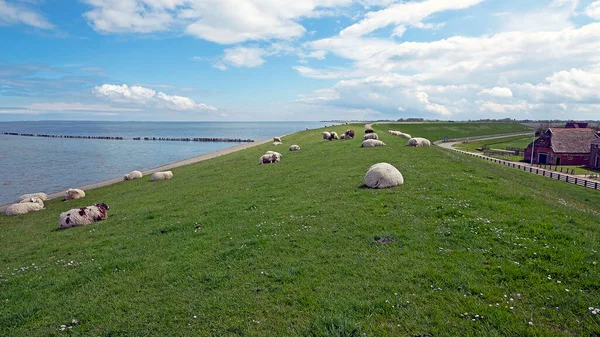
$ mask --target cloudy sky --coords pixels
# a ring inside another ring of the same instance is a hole
[[[253,120],[395,119],[413,117],[459,120],[486,118],[575,119],[600,119],[600,1],[581,0],[197,0],[0,0],[0,120],[80,119],[105,120]]]

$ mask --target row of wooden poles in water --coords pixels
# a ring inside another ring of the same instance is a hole
[[[255,141],[251,139],[243,139],[221,138],[205,138],[207,137],[190,138],[186,137],[182,138],[151,137],[150,137],[134,137],[133,140],[158,141],[177,141],[210,142],[243,142],[250,143]],[[102,136],[90,136],[68,135],[57,135],[37,134],[19,133],[7,132],[3,132],[4,135],[21,136],[35,137],[56,138],[90,139],[111,140],[128,140],[124,137]]]

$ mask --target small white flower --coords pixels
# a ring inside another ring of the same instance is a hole
[[[566,292],[569,292],[569,289],[565,289]]]
[[[531,327],[533,324],[533,322],[529,321],[528,323]]]
[[[511,310],[513,310],[515,308],[511,306],[510,309]]]

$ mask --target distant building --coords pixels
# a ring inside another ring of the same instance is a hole
[[[590,160],[589,166],[592,168],[596,169],[600,169],[600,138],[599,138],[595,140],[593,140],[591,145]]]
[[[586,122],[567,122],[565,128],[586,128],[588,127],[588,123]]]
[[[537,139],[534,142],[534,149],[533,164],[539,164],[564,165],[589,165],[591,153],[591,143],[600,137],[592,129],[575,127],[577,128],[550,128]],[[531,152],[532,144],[530,143],[524,153],[524,160],[528,162],[531,161]]]

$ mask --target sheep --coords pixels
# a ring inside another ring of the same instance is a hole
[[[19,203],[13,204],[6,208],[5,213],[8,216],[25,214],[34,211],[38,211],[44,208],[43,201],[39,198],[34,196],[27,200],[24,200]]]
[[[387,163],[378,163],[371,166],[367,172],[364,178],[365,185],[370,188],[386,188],[396,186],[404,183],[403,177],[399,170],[392,165]]]
[[[278,157],[281,158],[282,156],[282,154],[278,152],[272,151],[266,151],[265,153],[266,155],[270,155],[274,154]]]
[[[345,139],[353,139],[355,136],[355,131],[350,129],[345,131]]]
[[[374,133],[374,130],[372,129],[366,129],[365,132],[365,134]]]
[[[377,134],[375,133],[368,133],[370,134],[366,134],[363,138],[363,140],[372,139],[376,140],[379,139]]]
[[[361,147],[371,147],[380,146],[384,146],[387,145],[383,142],[379,140],[372,139],[368,139],[363,141]]]
[[[143,176],[141,172],[139,171],[133,171],[128,174],[124,176],[124,180],[132,180],[140,178]]]
[[[281,138],[279,137],[275,137],[274,136],[273,141],[278,143],[282,143]]]
[[[266,164],[278,162],[280,161],[280,157],[273,153],[274,154],[266,154],[260,157],[259,162],[259,164]]]
[[[30,202],[30,200],[31,198],[36,197],[43,201],[46,201],[47,199],[47,194],[42,192],[36,192],[38,193],[26,194],[19,197],[19,202]]]
[[[173,177],[173,173],[170,171],[161,171],[157,172],[154,172],[151,177],[151,179],[152,181],[167,180],[171,179]]]
[[[331,133],[330,131],[330,136],[328,140],[338,140],[340,139],[337,133],[332,131]]]
[[[424,138],[416,137],[417,138],[412,138],[408,140],[408,146],[421,147],[427,147],[431,146],[431,145],[430,141]]]
[[[323,139],[328,140],[330,139],[331,135],[329,132],[322,132],[322,135]]]
[[[83,190],[79,189],[69,189],[65,192],[65,196],[66,200],[72,200],[79,199],[85,197],[85,193]]]
[[[277,145],[281,145],[283,143],[279,142],[275,142],[271,143],[275,146]]]
[[[298,151],[300,150],[300,146],[296,145],[291,145],[289,148],[290,151]]]
[[[398,136],[408,139],[413,138],[410,134],[400,132],[400,134]]]
[[[341,134],[340,137],[340,139],[344,140],[346,137],[346,135],[345,134]]]
[[[108,217],[106,212],[109,208],[109,206],[103,203],[90,206],[79,208],[72,209],[68,211],[61,213],[59,217],[59,225],[61,229],[71,228],[70,227],[87,225],[99,221],[104,220]]]

